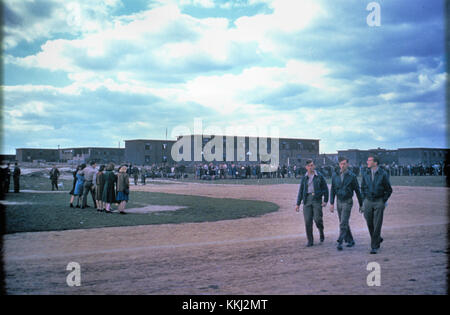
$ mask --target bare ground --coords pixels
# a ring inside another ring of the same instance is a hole
[[[208,196],[272,201],[280,206],[279,211],[259,217],[215,222],[105,228],[97,229],[13,234],[4,236],[4,253],[7,293],[12,294],[446,294],[447,258],[447,188],[415,187],[396,187],[385,212],[383,231],[384,242],[378,255],[369,255],[370,240],[364,219],[359,213],[355,201],[350,224],[357,246],[338,252],[335,247],[339,227],[337,214],[324,209],[325,243],[309,248],[305,247],[306,242],[303,215],[294,211],[298,185],[213,185],[192,183],[183,184],[135,186],[131,189]],[[81,264],[81,287],[68,287],[66,283],[66,265],[73,261]],[[375,261],[381,265],[381,287],[369,287],[365,281],[369,273],[366,268],[368,263]]]

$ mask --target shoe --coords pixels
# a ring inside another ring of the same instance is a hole
[[[354,243],[356,242],[352,241],[348,243],[347,243],[346,247],[352,247],[356,244]]]
[[[312,247],[313,245],[312,241],[311,243],[309,243],[305,246],[308,247]]]
[[[125,215],[127,213],[123,211],[122,211],[118,213],[121,213],[119,214]]]
[[[80,206],[78,205],[74,208],[80,208]]]
[[[73,204],[71,202],[70,204],[70,208],[74,208]]]
[[[342,244],[338,244],[337,246],[337,250],[340,251],[344,250],[343,249]]]
[[[320,242],[323,243],[324,242],[324,238],[325,238],[323,234],[321,234],[320,237]]]
[[[110,214],[112,214],[112,211],[109,211],[105,210],[105,213]]]
[[[382,242],[383,242],[383,238],[380,238],[380,242],[377,248],[378,249],[379,249]]]
[[[374,248],[372,248],[370,252],[370,254],[377,254],[378,249]]]

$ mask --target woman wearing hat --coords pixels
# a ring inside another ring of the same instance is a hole
[[[106,170],[103,174],[104,183],[102,195],[102,202],[106,213],[111,213],[111,204],[116,202],[115,190],[115,186],[117,179],[116,175],[114,173],[114,167],[115,167],[113,163],[109,163],[106,168]]]
[[[83,170],[86,166],[86,164],[82,164],[79,168],[76,175],[77,180],[75,185],[74,196],[77,196],[77,203],[76,208],[80,208],[80,206],[79,204],[83,194],[83,188],[85,179],[84,178]]]
[[[125,214],[124,208],[125,210],[126,203],[129,199],[129,176],[127,173],[127,167],[128,166],[124,165],[119,168],[119,171],[117,181],[117,195],[116,200],[121,203],[119,203],[119,207],[118,209],[120,214]]]
[[[104,210],[102,198],[103,198],[104,180],[104,176],[103,172],[105,168],[105,165],[101,165],[96,175],[96,190],[95,188],[96,199],[97,211],[101,212]]]

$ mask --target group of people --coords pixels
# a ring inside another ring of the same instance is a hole
[[[70,192],[71,197],[70,202],[70,207],[80,208],[82,209],[91,207],[87,204],[88,194],[92,196],[93,206],[98,212],[112,213],[111,208],[113,204],[118,204],[118,210],[120,214],[126,214],[125,210],[126,204],[129,200],[129,174],[127,173],[128,165],[123,165],[119,167],[117,173],[114,172],[116,166],[112,163],[102,165],[97,169],[96,161],[92,161],[89,165],[83,164],[79,165],[73,173],[73,186]],[[76,206],[72,205],[76,197]]]
[[[1,167],[0,170],[0,185],[1,185],[0,189],[1,195],[8,193],[10,189],[11,177],[12,176],[13,177],[13,181],[14,193],[19,193],[20,191],[20,180],[21,170],[17,162],[15,162],[13,171],[11,173],[11,168],[10,163],[7,163],[6,167]]]
[[[377,254],[382,241],[381,232],[384,211],[392,192],[388,173],[379,166],[379,159],[375,156],[368,156],[367,167],[362,173],[361,185],[359,185],[357,177],[349,168],[348,159],[339,156],[339,166],[340,170],[333,175],[330,192],[324,176],[315,170],[315,166],[313,160],[307,160],[305,165],[306,173],[301,180],[295,210],[299,212],[302,203],[307,238],[308,240],[307,247],[313,246],[314,242],[313,233],[313,221],[320,232],[320,242],[324,241],[323,209],[330,201],[330,211],[334,213],[334,202],[337,201],[337,210],[340,223],[340,231],[337,243],[337,250],[342,251],[344,241],[347,247],[351,247],[355,245],[349,224],[350,215],[353,204],[353,196],[355,192],[359,205],[359,211],[364,214],[371,239],[371,254]]]

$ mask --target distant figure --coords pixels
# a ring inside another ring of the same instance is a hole
[[[105,209],[106,214],[107,213],[111,213],[111,204],[116,202],[115,187],[115,186],[117,179],[116,175],[114,173],[114,169],[115,165],[113,163],[109,163],[106,168],[103,177],[104,175],[104,186],[103,190],[102,199]]]
[[[105,181],[103,172],[105,168],[105,165],[101,165],[96,175],[96,190],[95,188],[96,201],[97,211],[102,212],[104,209],[102,198],[103,196],[104,183]]]
[[[119,205],[119,209],[118,209],[120,214],[125,214],[124,210],[127,202],[128,202],[129,198],[129,175],[125,172],[127,171],[127,167],[128,166],[124,165],[120,167],[117,179],[117,195],[116,200],[120,202]]]
[[[4,192],[7,193],[9,192],[11,177],[10,162],[9,164],[8,162],[7,167],[5,170]]]
[[[19,167],[17,162],[16,161],[15,166],[13,173],[14,189],[14,193],[19,193],[20,191],[20,180],[21,170]]]
[[[134,180],[134,184],[137,185],[138,185],[139,169],[136,167],[134,167],[132,171]],[[120,173],[120,170],[119,171]]]
[[[73,173],[73,185],[71,191],[69,193],[71,196],[70,203],[70,207],[73,208],[73,203],[75,196],[75,189],[77,181],[77,173],[81,168],[80,164]]]
[[[142,185],[145,185],[146,183],[146,170],[143,168],[141,168],[141,181]]]
[[[57,191],[58,189],[58,179],[60,175],[60,173],[57,167],[55,166],[53,166],[49,174],[50,174],[50,178],[52,186],[52,190],[53,192],[55,187]]]
[[[76,175],[76,183],[75,185],[74,196],[78,197],[77,198],[77,203],[76,208],[80,208],[80,199],[82,198],[84,186],[85,179],[84,176],[83,171],[86,166],[85,164],[82,164],[79,168]]]

